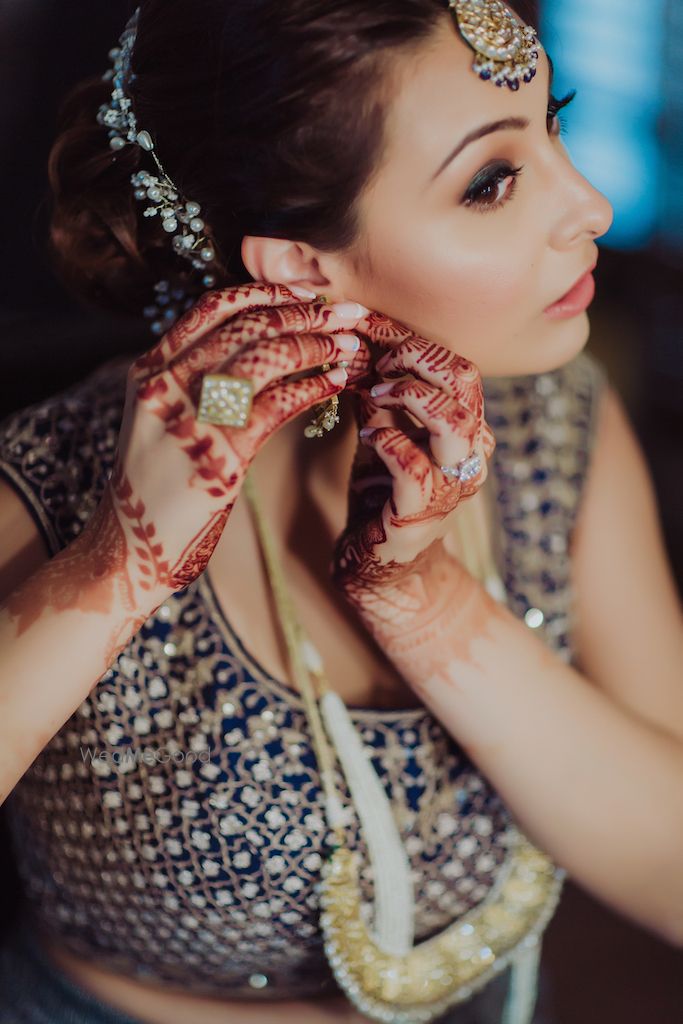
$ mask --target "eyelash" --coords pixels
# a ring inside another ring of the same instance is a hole
[[[500,208],[512,199],[516,191],[518,180],[524,169],[523,165],[515,168],[507,164],[498,164],[484,181],[479,185],[471,186],[464,198],[463,205],[480,213],[492,212]],[[560,111],[570,104],[576,94],[576,90],[572,90],[562,100],[551,96],[547,110],[548,131],[551,136],[558,137],[566,133],[566,120],[558,116]],[[494,202],[483,202],[481,198],[488,189],[495,188],[509,178],[513,178],[512,183],[505,195]],[[555,120],[559,123],[559,129],[555,131],[553,127]]]

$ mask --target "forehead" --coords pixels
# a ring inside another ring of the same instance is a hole
[[[459,140],[484,123],[511,116],[538,117],[539,104],[544,107],[548,92],[549,68],[542,46],[538,46],[540,57],[537,76],[529,83],[522,83],[517,92],[480,79],[472,69],[475,54],[460,37],[450,18],[444,20],[416,54],[398,59],[386,114],[384,163],[388,169],[407,162],[419,166],[423,174],[431,165],[433,172]]]

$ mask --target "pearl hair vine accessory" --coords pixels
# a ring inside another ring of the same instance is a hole
[[[447,0],[458,33],[477,55],[472,67],[482,80],[489,80],[499,87],[506,85],[513,91],[519,90],[520,82],[530,83],[536,74],[539,57],[539,41],[535,29],[522,23],[513,11],[501,0]]]
[[[114,153],[128,144],[136,144],[154,160],[158,174],[140,170],[131,175],[135,199],[148,203],[143,212],[143,217],[158,217],[164,230],[172,237],[172,247],[178,256],[189,261],[194,269],[202,272],[201,284],[205,290],[216,284],[215,276],[207,271],[215,261],[215,252],[212,244],[204,235],[205,224],[200,215],[200,204],[183,198],[159,160],[152,137],[146,129],[139,129],[128,90],[136,76],[131,70],[131,57],[136,37],[140,10],[138,6],[128,21],[119,39],[119,45],[108,52],[113,65],[101,78],[114,84],[109,102],[101,104],[96,121],[109,129],[109,144]],[[143,309],[144,316],[152,321],[150,330],[157,335],[162,335],[195,300],[186,286],[172,287],[168,280],[162,280],[154,286],[155,302]]]

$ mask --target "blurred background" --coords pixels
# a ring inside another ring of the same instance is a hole
[[[592,333],[588,348],[601,361],[624,400],[644,450],[655,482],[666,543],[679,587],[683,590],[683,401],[683,0],[546,0],[533,4],[520,1],[520,11],[536,25],[556,68],[556,97],[576,87],[577,99],[562,115],[568,129],[564,140],[578,168],[613,202],[615,225],[601,242],[602,258],[597,271],[598,297],[591,309]],[[147,323],[84,310],[67,296],[51,274],[43,252],[45,169],[59,100],[71,85],[86,75],[102,73],[133,5],[119,0],[96,4],[75,0],[0,0],[0,119],[3,234],[0,283],[0,416],[61,389],[128,346],[131,353],[150,344]],[[570,883],[545,939],[545,954],[557,991],[558,1019],[564,1024],[680,1024],[683,1020],[683,959],[679,953],[621,919]],[[14,865],[2,859],[8,841],[0,834],[0,904],[8,907],[1,924],[9,927],[17,884]]]

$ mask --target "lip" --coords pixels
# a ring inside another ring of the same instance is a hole
[[[565,295],[544,310],[545,315],[550,319],[564,319],[576,316],[585,311],[594,299],[596,287],[593,272],[597,265],[597,260],[574,284]]]

